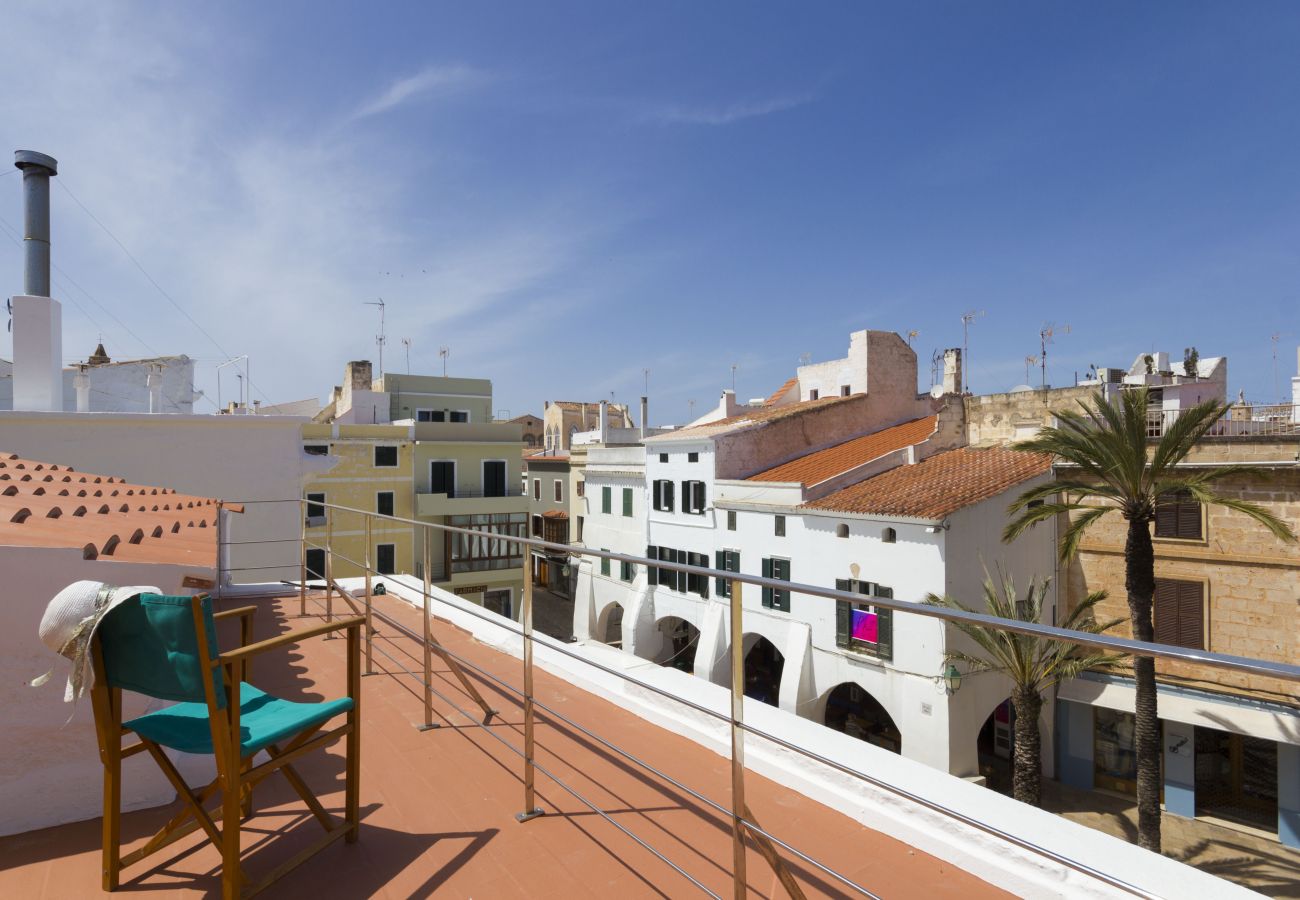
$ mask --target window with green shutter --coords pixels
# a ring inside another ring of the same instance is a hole
[[[612,511],[612,488],[609,486],[603,486],[601,490],[601,512],[609,515]]]
[[[790,594],[788,590],[765,587],[762,590],[762,607],[769,608],[785,612],[790,612]],[[763,577],[777,580],[790,581],[790,560],[771,558],[763,558],[762,563],[762,571]]]
[[[892,661],[892,610],[880,608],[870,603],[839,600],[837,604],[836,642],[839,647],[857,652],[865,653],[886,661]],[[837,578],[836,585],[837,590],[893,599],[892,589],[869,582]]]
[[[739,573],[740,569],[739,561],[740,557],[738,550],[717,550],[715,554],[715,568],[723,571]],[[731,583],[729,579],[719,575],[716,579],[716,591],[718,596],[722,598],[729,598],[731,594]]]
[[[622,515],[625,517],[633,517],[633,488],[623,488],[622,499]]]
[[[653,566],[647,566],[647,581],[650,586],[657,586],[659,582],[658,577],[658,568]],[[647,559],[654,560],[658,559],[658,548],[653,545],[648,545],[645,555]]]
[[[611,560],[607,558],[601,558],[600,567],[601,574],[605,576],[609,576],[611,571]],[[601,548],[602,552],[609,552],[608,548]]]
[[[634,580],[635,574],[635,565],[625,561],[620,561],[620,579],[625,582],[630,582]]]

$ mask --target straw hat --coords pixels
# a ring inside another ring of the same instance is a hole
[[[89,649],[94,633],[105,616],[118,605],[142,593],[159,593],[159,588],[151,586],[117,587],[100,582],[84,580],[75,582],[59,592],[48,604],[39,627],[39,637],[47,647],[72,661],[73,665],[65,688],[64,702],[70,702],[80,697],[86,687],[93,685],[93,670]],[[31,682],[33,688],[42,685],[54,674],[53,669]]]

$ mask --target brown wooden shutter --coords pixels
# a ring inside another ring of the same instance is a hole
[[[1153,602],[1154,638],[1156,643],[1178,645],[1179,626],[1178,582],[1157,578]]]
[[[1171,538],[1177,536],[1177,505],[1171,496],[1167,495],[1162,497],[1157,501],[1154,533],[1156,537]]]
[[[1185,648],[1205,649],[1204,620],[1204,584],[1200,582],[1185,581],[1178,583],[1178,621],[1179,631],[1177,643]]]
[[[1201,539],[1202,535],[1201,524],[1202,526],[1201,507],[1199,502],[1185,494],[1177,505],[1177,537],[1188,539]]]

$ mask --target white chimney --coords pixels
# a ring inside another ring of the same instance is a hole
[[[12,298],[13,314],[13,389],[15,410],[63,411],[63,398],[61,322],[61,303],[48,297],[19,295]]]
[[[640,401],[640,437],[643,441],[646,436],[646,430],[648,426],[648,396],[641,396]]]
[[[149,397],[149,414],[160,414],[162,410],[161,398],[162,378],[162,365],[154,363],[149,365],[146,381]]]
[[[952,348],[944,350],[943,365],[943,394],[957,394],[962,392],[962,361],[960,348]]]
[[[602,445],[608,444],[609,431],[608,410],[608,401],[602,400],[599,405],[599,425],[600,441]]]
[[[77,412],[89,412],[90,378],[88,374],[88,365],[78,365],[78,370],[74,378],[74,387],[76,395],[76,406]]]

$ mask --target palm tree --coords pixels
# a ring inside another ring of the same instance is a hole
[[[961,663],[969,673],[996,672],[1007,676],[1013,683],[1011,700],[1015,713],[1013,769],[1013,795],[1016,800],[1037,806],[1040,802],[1042,762],[1039,728],[1043,692],[1059,682],[1073,678],[1085,670],[1114,663],[1120,657],[1056,640],[954,621],[953,625],[969,637],[980,649],[976,654],[950,648],[945,661]],[[1052,579],[1032,580],[1023,600],[1017,596],[1012,577],[1004,574],[998,586],[986,570],[983,588],[985,610],[972,610],[953,597],[929,594],[927,604],[1030,622],[1039,623]],[[1094,592],[1070,610],[1060,627],[1099,635],[1123,620],[1097,623],[1093,608],[1107,597],[1105,592]]]
[[[1147,388],[1123,390],[1117,403],[1108,402],[1100,391],[1081,405],[1082,412],[1060,411],[1055,426],[1042,429],[1034,438],[1013,444],[1014,449],[1050,453],[1069,468],[1052,481],[1025,491],[1009,508],[1016,517],[1005,528],[1003,540],[1010,541],[1036,523],[1064,515],[1070,520],[1060,543],[1062,561],[1074,555],[1086,530],[1106,514],[1118,511],[1127,524],[1125,585],[1134,638],[1150,643],[1154,638],[1152,608],[1155,585],[1151,524],[1160,499],[1184,492],[1203,505],[1218,505],[1250,516],[1283,540],[1296,539],[1288,525],[1256,504],[1218,494],[1212,485],[1224,477],[1257,472],[1238,465],[1191,470],[1178,466],[1228,409],[1226,404],[1212,399],[1183,410],[1149,447]],[[1160,754],[1154,657],[1136,656],[1133,663],[1135,683],[1135,737],[1139,844],[1146,849],[1160,852]]]

